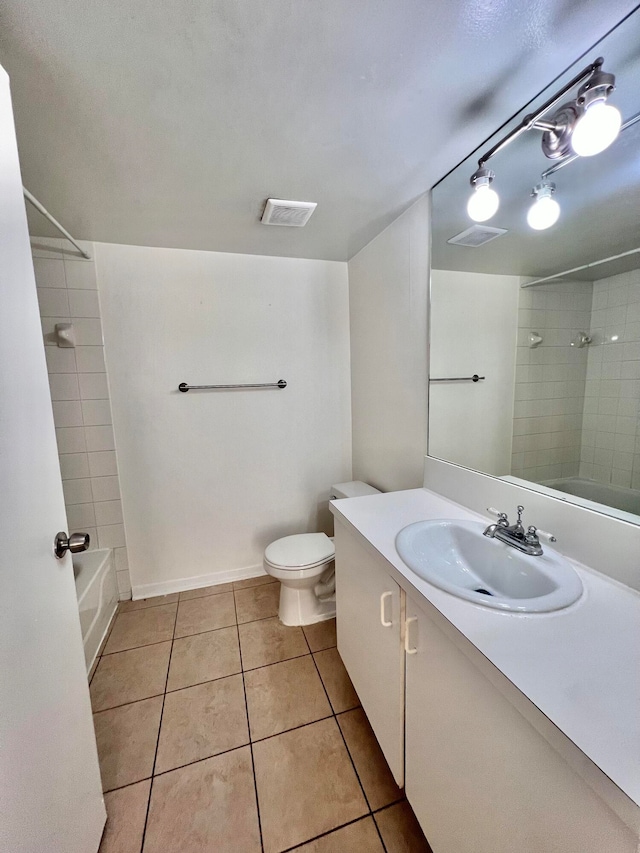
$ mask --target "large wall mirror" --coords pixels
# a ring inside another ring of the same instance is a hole
[[[640,13],[632,14],[432,190],[432,220],[429,454],[494,476],[512,478],[531,487],[640,524]]]

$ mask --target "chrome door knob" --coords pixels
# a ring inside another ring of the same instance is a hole
[[[57,558],[61,559],[67,551],[74,553],[82,552],[88,550],[90,543],[90,536],[86,533],[72,533],[69,537],[63,530],[56,535],[54,542],[54,551]]]

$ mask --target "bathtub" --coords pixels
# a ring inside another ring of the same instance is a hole
[[[113,549],[97,549],[73,555],[73,564],[87,672],[89,672],[117,607],[118,597]]]
[[[546,486],[582,499],[586,504],[593,503],[606,506],[620,511],[620,517],[630,514],[640,516],[640,491],[609,484],[601,483],[593,480],[580,477],[567,477],[542,482],[541,485]],[[637,522],[637,519],[630,519]]]

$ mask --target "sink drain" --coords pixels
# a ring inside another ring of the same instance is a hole
[[[489,596],[493,596],[493,593],[483,588],[477,588],[473,591]]]

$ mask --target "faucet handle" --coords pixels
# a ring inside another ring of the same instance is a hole
[[[487,507],[486,509],[488,513],[498,518],[498,523],[504,525],[508,525],[508,517],[506,513],[502,512],[497,509],[493,507]]]
[[[537,536],[550,542],[556,542],[557,540],[555,536],[551,533],[544,531],[540,529],[537,529]]]

